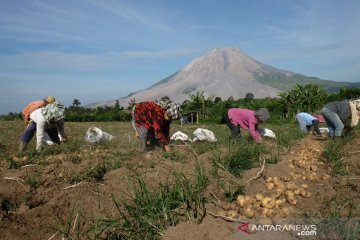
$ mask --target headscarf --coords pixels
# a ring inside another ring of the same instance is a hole
[[[180,118],[181,114],[181,108],[180,104],[167,101],[160,101],[156,100],[155,103],[165,109],[166,109],[166,111],[167,115],[173,119],[177,119]]]
[[[65,116],[64,111],[65,113],[65,106],[60,103],[56,101],[53,103],[49,104],[43,108],[42,107],[41,112],[44,117],[47,121],[52,121],[50,120],[57,121],[63,119]]]
[[[181,111],[180,104],[176,103],[169,103],[167,106],[167,110],[166,110],[168,117],[169,115],[172,119],[176,119],[180,118],[181,114]]]
[[[267,121],[267,120],[269,117],[269,113],[268,109],[264,108],[260,108],[259,110],[256,110],[254,114],[257,118],[263,122]]]
[[[360,99],[356,99],[358,100],[349,101],[350,106],[351,110],[351,127],[357,126],[359,122],[360,114]]]

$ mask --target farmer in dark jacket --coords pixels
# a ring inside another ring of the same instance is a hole
[[[331,102],[326,104],[321,111],[324,117],[326,123],[329,130],[329,137],[341,137],[344,127],[352,127],[357,125],[359,121],[360,105],[360,100],[356,100],[352,101],[337,101]]]

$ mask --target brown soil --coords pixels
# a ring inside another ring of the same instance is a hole
[[[279,212],[275,212],[275,216],[270,217],[272,224],[305,224],[298,219],[302,216],[307,215],[319,220],[329,217],[329,209],[334,201],[340,202],[348,200],[353,200],[352,204],[353,208],[351,217],[360,218],[360,179],[359,175],[360,167],[359,157],[360,153],[360,138],[356,138],[350,143],[347,146],[344,162],[348,171],[345,176],[331,176],[329,166],[320,161],[323,148],[324,142],[315,140],[309,136],[301,141],[288,152],[282,156],[279,163],[271,165],[267,165],[261,173],[259,178],[248,182],[248,180],[256,176],[260,172],[261,168],[252,169],[246,172],[243,176],[242,182],[246,185],[246,195],[253,196],[258,193],[276,198],[275,190],[266,187],[266,179],[276,177],[278,178],[295,176],[295,180],[292,181],[298,186],[302,184],[307,184],[311,197],[303,197],[297,194],[297,204],[294,206],[288,203],[284,206],[291,208],[291,214],[284,218],[279,218]],[[221,216],[213,217],[209,213],[201,224],[183,223],[169,228],[164,237],[167,240],[174,239],[178,240],[193,239],[205,240],[226,239],[340,239],[339,236],[324,235],[318,231],[316,236],[311,237],[307,236],[303,238],[298,236],[295,232],[287,231],[260,231],[249,234],[243,232],[238,228],[244,223],[260,224],[265,220],[269,220],[269,217],[258,213],[252,218],[247,218],[242,214],[242,210],[233,203],[233,209],[237,209],[240,214],[236,219],[225,220]],[[209,208],[216,214],[216,211],[226,210],[227,205],[223,202]],[[340,210],[342,218],[349,212],[349,207],[345,207]],[[308,178],[312,172],[317,173],[314,178]],[[305,166],[299,167],[304,160]],[[310,166],[314,166],[314,169],[310,170]],[[220,197],[215,197],[220,201]],[[308,177],[305,180],[303,176]]]
[[[112,201],[113,197],[117,199],[129,197],[128,174],[140,173],[145,174],[147,182],[154,185],[158,182],[166,179],[170,170],[180,171],[191,176],[194,172],[195,164],[195,153],[189,150],[188,146],[179,144],[173,147],[185,155],[186,162],[178,162],[162,157],[162,150],[156,150],[147,154],[134,153],[126,166],[107,172],[103,181],[99,183],[92,181],[82,181],[76,184],[70,184],[69,180],[74,174],[79,173],[87,166],[110,153],[106,149],[89,152],[88,157],[79,163],[66,160],[63,155],[56,155],[48,157],[42,164],[24,166],[16,170],[8,170],[3,167],[0,171],[0,197],[17,206],[7,210],[4,202],[0,214],[0,239],[50,239],[63,239],[60,230],[74,232],[74,222],[79,221],[83,225],[89,225],[94,217],[116,216],[117,210]],[[322,218],[329,216],[329,208],[334,199],[339,200],[353,199],[353,206],[360,206],[360,164],[359,160],[360,150],[360,137],[356,137],[348,146],[344,161],[347,167],[347,176],[330,176],[329,166],[320,161],[324,142],[313,140],[310,136],[303,139],[290,150],[281,156],[281,160],[276,164],[266,166],[258,178],[248,181],[259,173],[261,167],[250,170],[244,173],[241,179],[236,178],[226,172],[222,172],[222,177],[230,181],[244,184],[246,189],[246,195],[253,196],[259,192],[267,196],[274,196],[276,190],[266,188],[266,180],[270,177],[295,177],[294,182],[299,186],[306,183],[311,196],[307,197],[297,196],[297,202],[295,206],[285,203],[287,207],[291,208],[291,213],[287,218],[292,224],[290,216],[297,216],[304,213]],[[208,213],[200,224],[190,223],[182,223],[168,229],[162,239],[197,239],[201,240],[222,239],[297,239],[294,234],[287,232],[258,232],[248,235],[238,229],[243,223],[223,220],[224,218],[211,216],[229,207],[223,194],[215,185],[210,185],[207,195],[212,198],[207,205]],[[246,222],[255,222],[265,217],[258,212],[254,218],[244,218],[241,209],[233,202],[231,206],[240,212],[240,217],[236,219]],[[205,165],[206,171],[210,171],[212,165],[209,153],[204,153],[196,156]],[[360,208],[355,208],[352,212],[353,216],[360,217]],[[76,159],[76,153],[66,157]],[[312,171],[316,173],[315,177],[309,178]],[[346,214],[348,209],[345,207],[341,210]],[[305,166],[300,166],[302,161],[306,162]],[[270,140],[264,144],[272,144]],[[272,216],[273,223],[277,220]],[[25,160],[20,158],[19,162]]]

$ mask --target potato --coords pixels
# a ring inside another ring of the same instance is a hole
[[[273,180],[273,178],[271,177],[269,177],[266,179],[266,183],[272,182]]]
[[[240,194],[237,198],[236,203],[241,207],[245,207],[247,203],[246,202],[245,197],[241,195]]]
[[[269,209],[267,208],[262,208],[260,211],[260,212],[263,217],[267,217],[267,213]]]
[[[227,216],[231,218],[237,218],[238,216],[238,212],[234,210],[230,210],[227,212]]]
[[[289,177],[280,177],[280,178],[282,181],[287,182],[291,180],[291,178]]]
[[[288,190],[292,190],[296,188],[296,185],[292,182],[288,182],[290,183],[287,183],[286,187]]]
[[[262,204],[261,205],[266,208],[271,209],[275,207],[275,200],[272,198],[268,197],[264,197],[264,198],[261,202]]]
[[[266,184],[267,189],[271,189],[270,190],[274,188],[274,183],[270,182],[268,183],[266,183]]]
[[[302,189],[296,188],[295,187],[294,192],[297,196],[298,195],[300,194],[301,190]]]
[[[294,197],[295,195],[296,194],[292,191],[290,190],[286,190],[288,191],[285,191],[285,195],[288,197]]]
[[[255,214],[255,212],[251,209],[253,208],[246,208],[243,213],[246,217],[251,218],[253,218]]]
[[[261,201],[264,197],[261,193],[259,193],[255,195],[255,197],[257,201]]]
[[[276,216],[276,211],[273,209],[269,209],[267,213],[267,216],[270,218],[272,218]]]
[[[290,202],[290,204],[295,206],[296,204],[297,206],[297,198],[295,197],[288,197],[287,200],[289,204]]]
[[[302,197],[309,198],[311,195],[311,193],[307,191],[303,190],[302,189],[300,194]]]
[[[249,196],[245,196],[245,199],[246,205],[250,205],[254,203],[255,201],[255,199],[253,197]]]
[[[275,199],[275,204],[276,208],[281,208],[283,205],[285,201],[282,201],[286,199],[277,199],[276,201]]]
[[[302,188],[305,189],[309,188],[308,187],[308,184],[302,184]]]

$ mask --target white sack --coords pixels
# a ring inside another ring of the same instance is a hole
[[[180,132],[182,131],[178,131],[172,135],[170,139],[170,140],[174,140],[187,141],[189,140],[188,136],[184,133]]]
[[[260,129],[260,135],[264,137],[274,138],[275,140],[276,136],[275,134],[272,130],[265,128],[264,129]]]
[[[324,133],[329,133],[329,129],[327,127],[323,127],[318,129],[321,131],[319,132]]]
[[[108,133],[104,132],[100,129],[96,127],[93,126],[88,129],[85,135],[85,141],[88,142],[95,143],[93,142],[110,141],[114,138],[114,136]]]
[[[203,141],[216,142],[217,140],[213,132],[209,130],[201,128],[197,128],[193,133],[195,135],[195,139],[194,137],[193,141]]]

